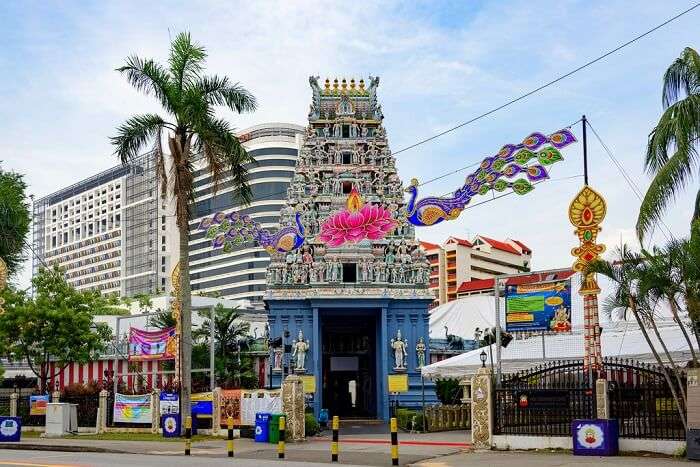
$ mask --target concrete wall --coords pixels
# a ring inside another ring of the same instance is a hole
[[[493,441],[495,449],[506,450],[554,449],[562,449],[573,450],[573,441],[571,437],[507,435],[493,435]],[[638,439],[620,438],[619,443],[620,452],[642,451],[658,453],[670,455],[674,454],[677,450],[685,446],[685,441],[673,440]]]

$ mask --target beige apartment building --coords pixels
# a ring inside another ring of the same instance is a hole
[[[530,270],[532,251],[523,243],[517,240],[509,239],[501,241],[480,235],[477,235],[472,241],[454,237],[450,237],[441,245],[421,241],[421,245],[431,265],[431,270],[429,287],[436,297],[433,306],[442,304],[455,300],[461,284],[475,280],[492,278],[497,275],[525,272]]]

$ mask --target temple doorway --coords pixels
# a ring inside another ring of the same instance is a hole
[[[377,417],[376,377],[377,351],[376,343],[377,325],[376,316],[367,314],[357,315],[343,315],[331,314],[324,316],[321,322],[322,342],[322,407],[328,409],[331,416],[336,415],[346,419],[351,418],[361,419]]]

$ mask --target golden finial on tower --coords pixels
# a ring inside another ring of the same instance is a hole
[[[365,86],[364,79],[360,79],[359,84],[359,89],[361,93],[364,93],[365,89]]]
[[[326,78],[324,88],[326,93],[329,93],[330,89],[330,82],[329,78]]]
[[[356,85],[354,78],[353,77],[350,81],[350,89],[352,94],[354,94],[355,93]]]
[[[345,94],[347,91],[347,83],[345,78],[343,78],[341,84],[342,93]]]
[[[334,92],[336,92],[338,91],[338,87],[339,83],[337,78],[335,78],[333,82],[333,88]]]

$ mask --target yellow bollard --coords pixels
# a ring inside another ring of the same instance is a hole
[[[228,436],[227,447],[228,453],[228,457],[234,457],[234,449],[233,426],[233,417],[228,417],[227,422]]]
[[[191,447],[192,425],[192,420],[191,416],[187,416],[185,420],[185,455],[188,456],[191,454]]]
[[[285,438],[286,418],[283,416],[279,418],[279,430],[278,453],[278,459],[284,459],[285,455]]]
[[[397,430],[398,432],[397,419],[393,416],[390,421],[391,439],[391,448],[392,466],[399,466],[399,456],[398,437]]]
[[[332,437],[331,452],[332,462],[338,462],[339,444],[339,416],[333,416],[332,423]]]

